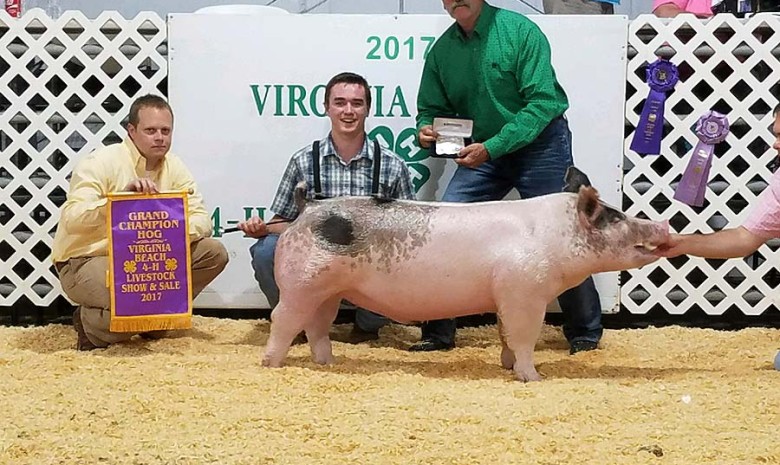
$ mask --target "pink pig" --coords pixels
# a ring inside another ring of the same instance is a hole
[[[592,274],[640,267],[658,259],[649,251],[668,240],[668,224],[632,218],[602,203],[584,174],[572,166],[566,174],[566,192],[524,200],[487,202],[470,204],[377,199],[370,197],[346,197],[306,202],[302,214],[279,238],[275,259],[275,277],[280,290],[280,302],[273,311],[271,330],[263,361],[264,366],[280,367],[296,334],[305,329],[315,363],[333,363],[329,330],[343,299],[399,322],[417,322],[497,311],[502,345],[501,363],[523,381],[541,380],[533,364],[533,351],[541,329],[548,303]],[[303,187],[296,190],[297,201],[303,203]],[[485,235],[485,241],[474,240]]]

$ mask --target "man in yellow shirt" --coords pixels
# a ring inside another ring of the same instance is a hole
[[[223,270],[228,261],[227,251],[219,241],[211,238],[211,223],[201,195],[190,172],[179,158],[169,152],[172,137],[173,117],[169,104],[163,98],[153,95],[145,95],[135,100],[129,109],[128,136],[123,142],[98,149],[83,158],[73,170],[66,202],[62,206],[59,222],[54,240],[52,256],[63,290],[69,298],[79,305],[73,316],[73,323],[78,335],[77,350],[90,350],[130,339],[135,334],[110,332],[110,294],[105,280],[108,267],[107,210],[106,194],[119,191],[153,193],[164,191],[188,191],[189,230],[191,243],[192,289],[194,298]],[[165,333],[150,334],[153,338]]]

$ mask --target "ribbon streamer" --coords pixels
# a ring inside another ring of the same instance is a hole
[[[645,101],[635,133],[631,143],[630,149],[641,155],[660,154],[660,150],[663,128],[664,116],[664,105],[666,98],[666,92],[672,90],[678,81],[678,70],[676,66],[667,60],[659,58],[657,61],[648,65],[646,72],[646,81],[651,89]]]
[[[698,120],[695,129],[699,141],[694,149],[688,164],[674,194],[674,199],[691,206],[702,207],[713,157],[715,144],[724,141],[729,132],[729,123],[726,116],[710,110]]]

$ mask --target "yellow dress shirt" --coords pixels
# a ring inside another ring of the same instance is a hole
[[[83,158],[73,170],[66,202],[62,206],[58,225],[54,240],[52,256],[54,262],[62,262],[72,258],[108,255],[106,194],[121,191],[132,181],[142,177],[150,177],[161,191],[191,191],[188,197],[189,225],[190,239],[194,241],[211,235],[211,222],[202,197],[191,174],[179,157],[169,152],[155,171],[147,172],[145,168],[146,162],[130,139],[126,138],[123,142],[98,149]]]

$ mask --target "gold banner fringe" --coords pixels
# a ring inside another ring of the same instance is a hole
[[[168,316],[162,317],[158,315],[149,318],[143,317],[129,317],[113,318],[110,322],[110,332],[143,332],[165,330],[171,330],[192,329],[192,316],[189,314],[186,315]]]

